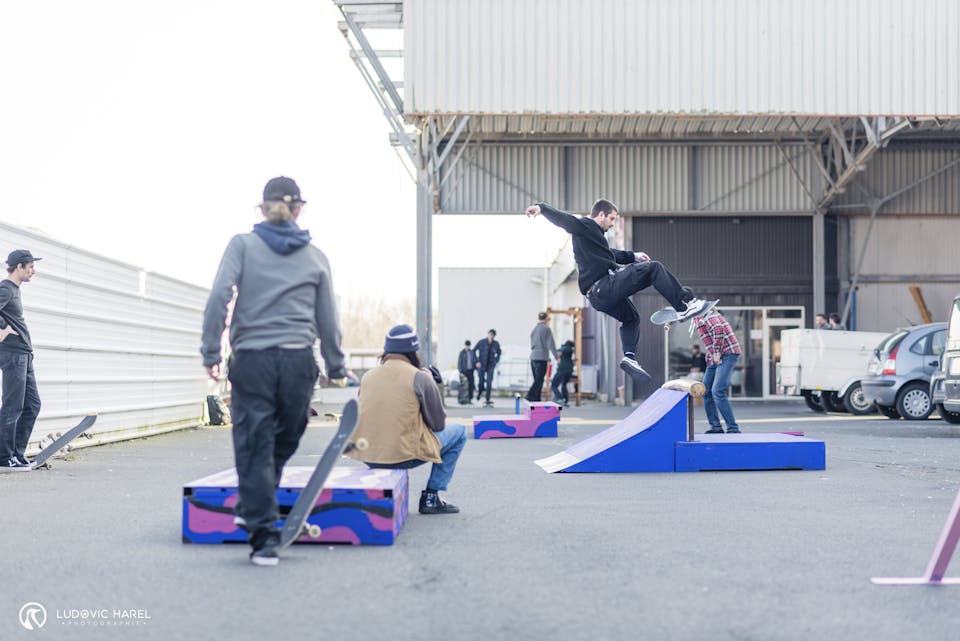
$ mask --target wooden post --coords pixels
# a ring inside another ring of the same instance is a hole
[[[670,389],[687,393],[687,441],[691,443],[694,439],[694,399],[699,399],[703,397],[706,391],[706,387],[701,381],[697,381],[693,379],[676,379],[665,382],[662,386],[663,389]]]
[[[909,287],[909,290],[925,324],[934,322],[932,315],[926,305],[919,285],[914,284]]]

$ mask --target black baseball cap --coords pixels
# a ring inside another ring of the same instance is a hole
[[[42,258],[33,256],[29,250],[23,249],[18,249],[11,252],[8,256],[6,262],[9,267],[15,267],[18,265],[42,260]]]
[[[305,204],[306,202],[301,197],[299,187],[293,179],[283,176],[279,176],[268,181],[264,188],[263,197],[263,201],[280,201],[288,203],[296,203]]]

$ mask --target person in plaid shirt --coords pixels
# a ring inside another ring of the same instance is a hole
[[[703,397],[704,406],[710,428],[706,433],[724,433],[718,414],[722,416],[727,426],[726,433],[740,433],[732,408],[727,396],[731,375],[740,356],[740,346],[730,324],[715,308],[709,312],[692,320],[693,325],[696,329],[706,354],[707,366],[703,381],[707,391]]]

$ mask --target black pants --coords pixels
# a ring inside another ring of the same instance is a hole
[[[620,330],[623,351],[635,353],[638,346],[641,326],[638,312],[629,297],[652,285],[677,311],[682,311],[686,308],[682,300],[684,295],[681,282],[659,262],[655,261],[646,261],[632,264],[599,280],[588,292],[587,297],[593,307],[599,311],[613,317],[622,323]]]
[[[459,372],[466,379],[468,388],[468,392],[466,396],[467,400],[472,400],[475,389],[474,374],[473,370],[467,370]]]
[[[558,402],[562,400],[565,403],[569,401],[567,387],[567,385],[572,376],[572,373],[559,371],[554,376],[551,382],[551,386],[554,402]]]
[[[230,359],[228,376],[232,386],[231,407],[235,461],[239,479],[236,513],[246,520],[250,544],[255,550],[268,542],[279,543],[279,530],[276,525],[279,515],[276,491],[284,466],[296,450],[308,422],[310,404],[319,371],[311,348],[295,349],[272,348],[263,350],[246,350],[234,352]]]
[[[525,398],[531,402],[540,402],[542,390],[547,368],[547,361],[543,360],[531,360],[531,368],[533,376],[533,382]]]
[[[34,355],[30,353],[2,350],[0,354],[0,370],[2,370],[2,401],[0,401],[0,464],[6,464],[7,460],[15,455],[24,455],[41,406],[33,365]]]

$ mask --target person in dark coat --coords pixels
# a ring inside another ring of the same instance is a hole
[[[486,395],[485,406],[492,406],[490,397],[494,372],[501,356],[501,348],[499,343],[496,339],[496,329],[490,329],[486,338],[479,341],[474,351],[476,358],[476,367],[479,377],[479,384],[477,400],[479,401],[482,395]]]
[[[556,373],[551,382],[552,395],[555,402],[560,403],[565,407],[569,406],[569,401],[567,389],[567,385],[573,374],[574,346],[574,341],[568,340],[561,345],[558,351],[558,364]]]
[[[471,348],[471,341],[466,340],[458,358],[458,370],[463,379],[461,380],[467,384],[466,402],[469,403],[473,397],[475,387],[474,376],[475,365],[477,361],[474,352]]]

